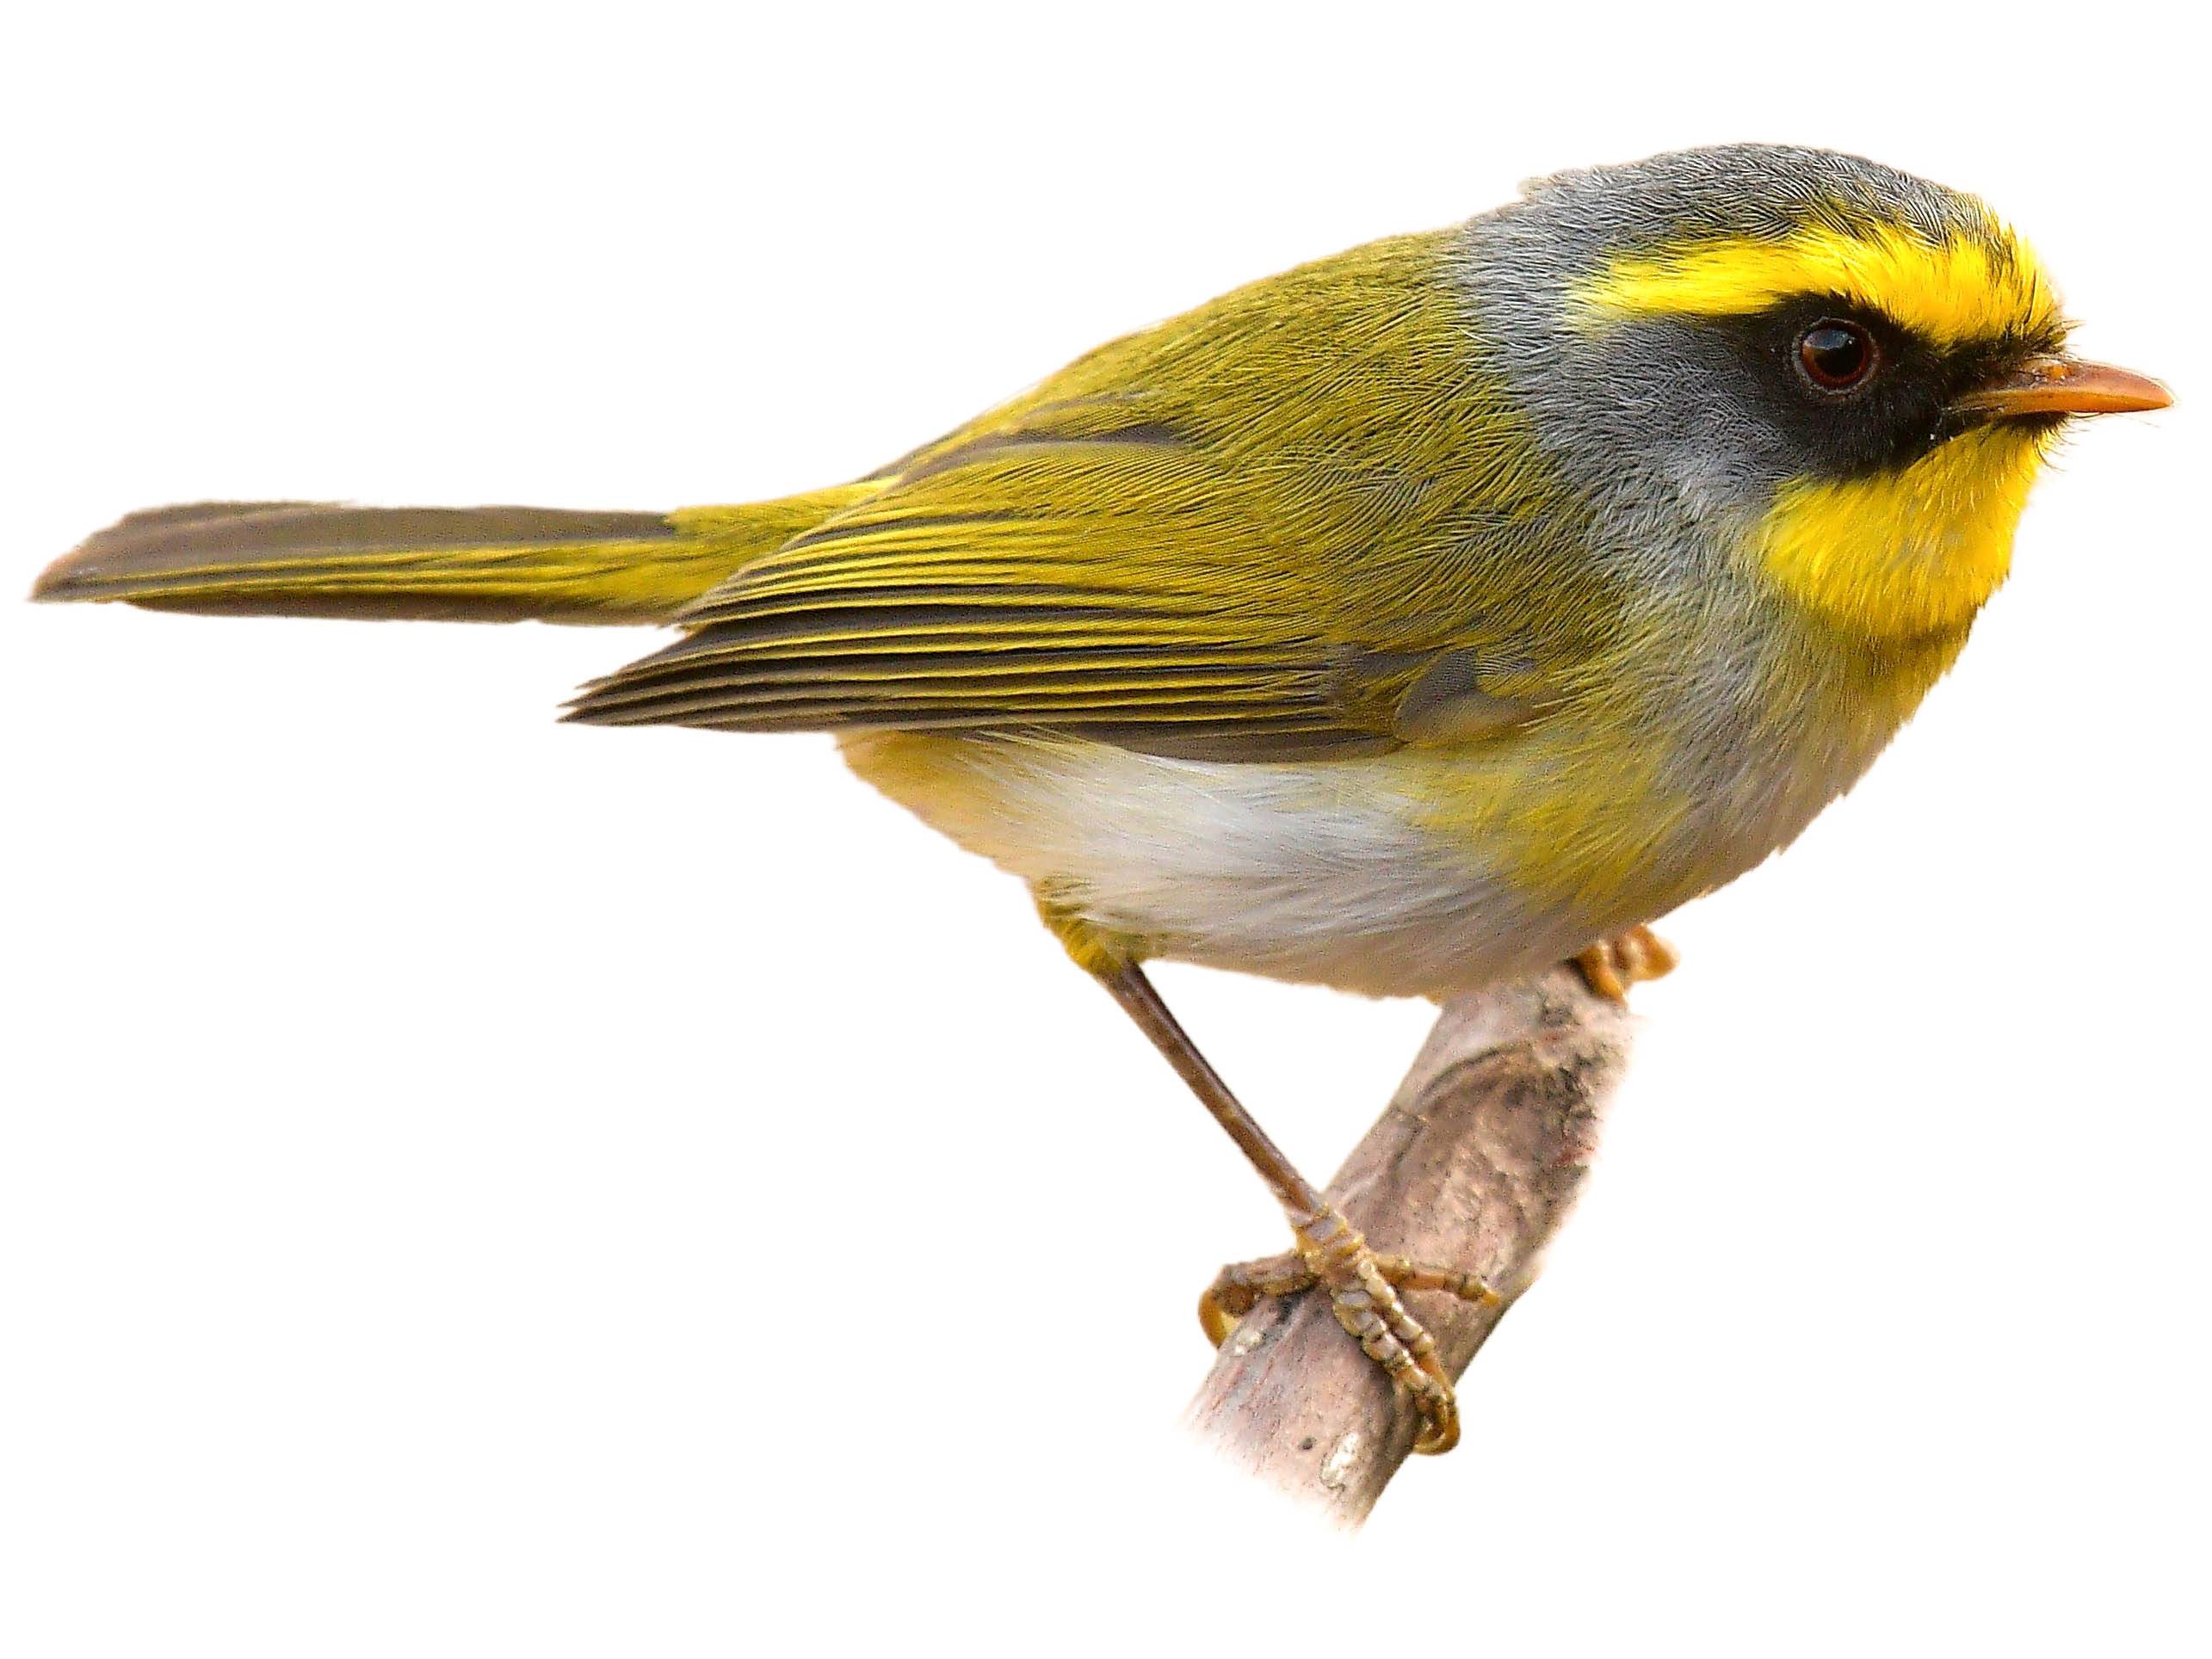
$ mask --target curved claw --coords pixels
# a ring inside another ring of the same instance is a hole
[[[1413,1451],[1424,1455],[1440,1455],[1454,1449],[1461,1440],[1461,1420],[1455,1392],[1439,1364],[1423,1367],[1443,1390],[1443,1397],[1431,1407],[1425,1405],[1423,1410],[1423,1428],[1414,1441]]]

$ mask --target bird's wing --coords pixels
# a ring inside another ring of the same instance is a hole
[[[1472,365],[1440,236],[1393,239],[1273,279],[1090,355],[1035,391],[888,469],[880,490],[738,572],[678,618],[688,637],[586,689],[570,717],[596,724],[675,724],[736,729],[1061,730],[1157,752],[1245,761],[1373,752],[1410,742],[1461,740],[1523,718],[1554,692],[1603,600],[1580,549],[1579,524],[1495,386]]]

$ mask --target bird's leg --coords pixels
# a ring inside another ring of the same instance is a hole
[[[1242,1106],[1182,1028],[1134,961],[1096,959],[1063,930],[1063,940],[1154,1043],[1270,1187],[1289,1221],[1296,1243],[1295,1255],[1226,1271],[1202,1304],[1202,1320],[1216,1342],[1261,1294],[1287,1294],[1317,1285],[1327,1290],[1336,1317],[1373,1360],[1413,1397],[1424,1422],[1415,1449],[1427,1453],[1448,1451],[1460,1437],[1455,1397],[1431,1336],[1406,1310],[1393,1286],[1446,1289],[1486,1299],[1492,1294],[1471,1276],[1376,1255],[1339,1211],[1301,1175]]]
[[[1664,977],[1679,964],[1677,951],[1647,926],[1639,925],[1616,937],[1591,945],[1572,959],[1592,993],[1625,1004],[1629,989],[1635,984]]]

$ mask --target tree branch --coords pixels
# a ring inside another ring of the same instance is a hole
[[[1449,1002],[1389,1107],[1350,1155],[1327,1191],[1378,1251],[1478,1272],[1501,1293],[1501,1305],[1486,1308],[1433,1293],[1410,1292],[1407,1305],[1436,1337],[1449,1374],[1458,1378],[1507,1308],[1533,1283],[1543,1252],[1572,1208],[1595,1150],[1603,1111],[1627,1060],[1631,1022],[1624,1007],[1591,993],[1572,967]],[[1414,1412],[1340,1328],[1322,1296],[1263,1301],[1229,1335],[1188,1413],[1192,1428],[1233,1462],[1356,1528],[1408,1455],[1418,1425]]]

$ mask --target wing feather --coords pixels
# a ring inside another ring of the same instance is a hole
[[[584,690],[568,718],[606,725],[676,724],[727,729],[1059,730],[1158,752],[1257,761],[1379,751],[1408,742],[1474,740],[1543,706],[1546,687],[1585,649],[1577,628],[1599,608],[1572,516],[1522,429],[1468,359],[1463,321],[1439,268],[1445,237],[1397,238],[1273,279],[1091,355],[1033,392],[900,461],[872,493],[738,571],[677,617],[686,637]]]

